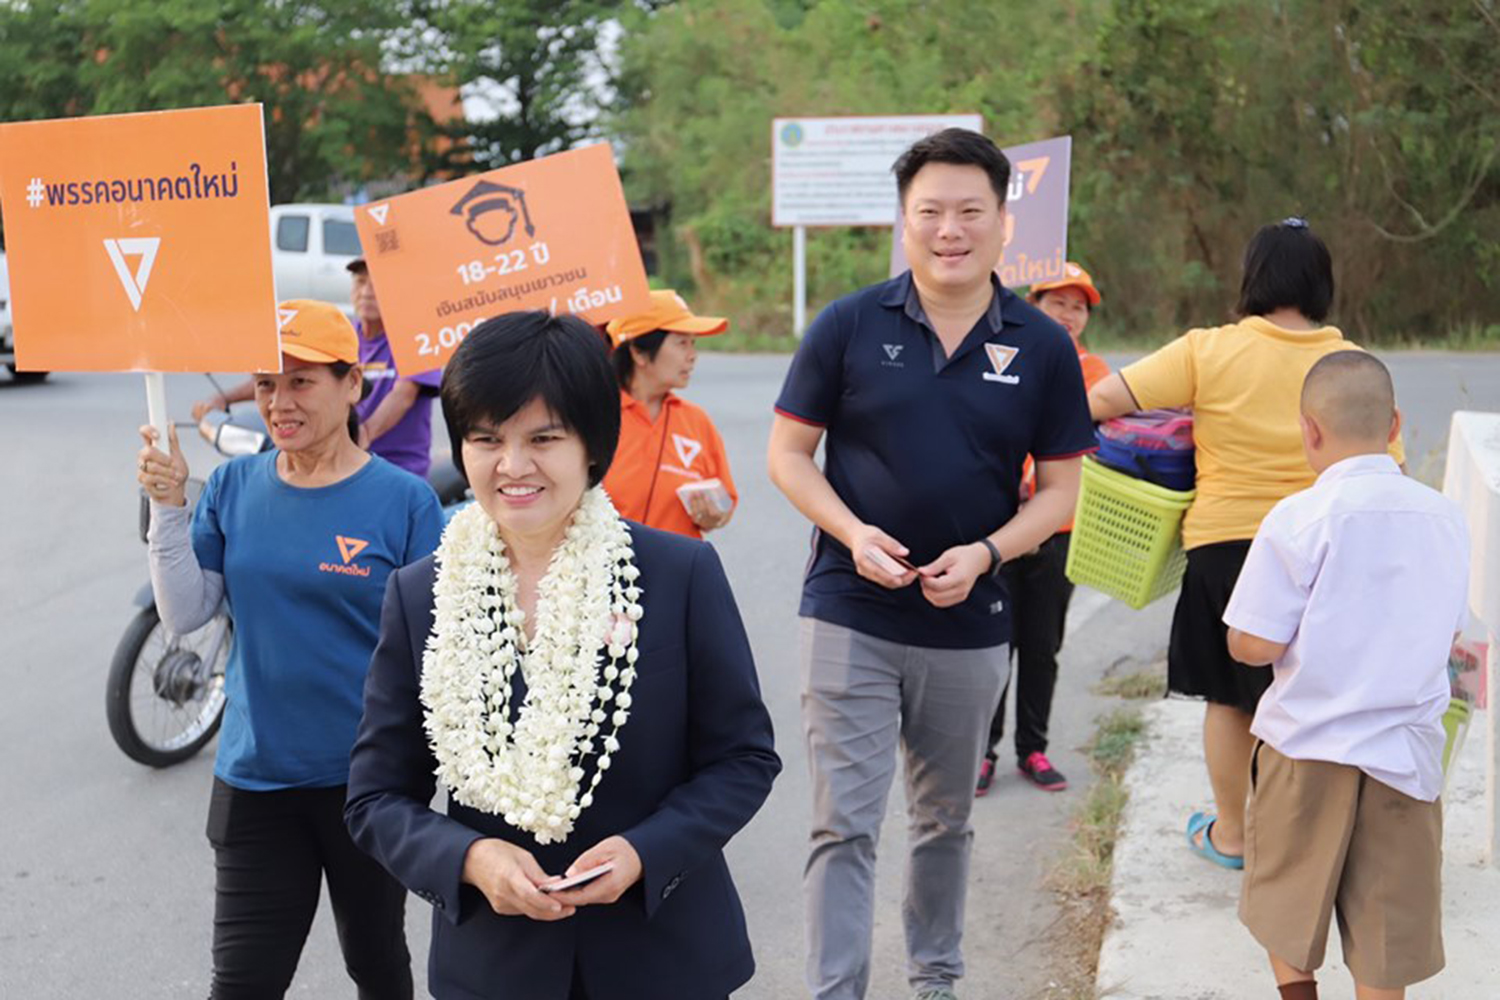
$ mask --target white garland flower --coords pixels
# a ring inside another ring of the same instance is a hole
[[[477,504],[458,512],[445,531],[436,554],[433,630],[426,640],[420,693],[428,739],[437,761],[436,776],[457,803],[504,818],[509,825],[528,831],[542,844],[565,841],[608,770],[629,716],[642,608],[630,533],[605,492],[597,486],[586,493],[538,586],[534,639],[528,646],[523,628],[525,614],[517,605],[517,584],[496,525]],[[511,698],[517,668],[527,684],[526,695],[513,718]]]

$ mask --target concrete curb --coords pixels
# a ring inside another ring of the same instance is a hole
[[[1147,707],[1148,735],[1126,780],[1130,798],[1115,855],[1113,898],[1115,916],[1101,950],[1097,981],[1100,1000],[1268,1000],[1277,994],[1264,954],[1236,917],[1240,876],[1194,857],[1186,849],[1184,831],[1189,813],[1212,804],[1201,749],[1201,705],[1170,699]],[[1472,730],[1450,781],[1445,814],[1444,929],[1448,967],[1436,977],[1409,990],[1412,1000],[1492,1000],[1500,995],[1500,871],[1484,864],[1483,738]],[[1337,940],[1331,939],[1319,980],[1323,1000],[1350,1000],[1354,994]]]

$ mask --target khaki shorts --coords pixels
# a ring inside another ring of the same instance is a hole
[[[1312,972],[1322,964],[1332,915],[1337,914],[1346,962],[1356,982],[1374,988],[1399,989],[1430,978],[1444,967],[1441,933],[1441,805],[1410,798],[1353,767],[1329,762],[1290,759],[1259,741],[1252,757],[1252,787],[1246,826],[1245,874],[1239,910],[1242,921],[1267,952],[1299,969]]]

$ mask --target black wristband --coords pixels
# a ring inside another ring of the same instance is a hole
[[[978,541],[988,550],[992,561],[987,573],[992,577],[997,575],[1004,563],[1004,559],[998,549],[989,538],[985,537]]]

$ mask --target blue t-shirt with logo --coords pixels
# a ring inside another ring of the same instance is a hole
[[[861,521],[877,526],[910,549],[910,561],[923,566],[951,547],[978,541],[1006,523],[1018,510],[1021,473],[1028,453],[1040,460],[1070,458],[1095,449],[1094,436],[1077,351],[1063,328],[995,281],[991,305],[952,356],[947,355],[929,322],[909,272],[831,303],[808,328],[791,365],[775,409],[784,417],[826,428],[825,475],[835,492]],[[891,591],[859,576],[847,547],[820,532],[805,581],[800,613],[889,641],[930,648],[984,648],[1010,641],[1010,605],[1000,580],[982,576],[962,604],[942,610],[926,601],[918,584]]]
[[[301,488],[285,484],[276,472],[276,451],[233,460],[214,470],[194,512],[192,542],[201,567],[222,574],[235,629],[226,675],[227,698],[215,769],[216,776],[235,787],[257,791],[301,787],[329,787],[347,783],[350,752],[361,715],[364,678],[377,641],[385,583],[391,572],[434,551],[443,527],[441,508],[430,485],[376,456],[350,477],[327,487]]]

